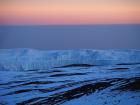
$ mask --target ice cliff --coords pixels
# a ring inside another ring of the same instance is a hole
[[[55,67],[59,67],[67,65],[75,64],[79,64],[98,65],[107,65],[114,64],[112,65],[121,64],[129,64],[133,63],[136,64],[140,63],[140,50],[94,50],[90,49],[76,50],[63,50],[47,51],[43,51],[31,49],[1,49],[0,52],[0,70],[28,70],[43,69],[47,69]]]

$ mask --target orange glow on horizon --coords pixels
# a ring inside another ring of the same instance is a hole
[[[53,0],[52,1],[48,0],[48,2],[42,1],[38,2],[30,1],[30,2],[25,0],[25,1],[20,2],[16,1],[10,2],[4,2],[0,3],[0,24],[44,24],[48,25],[55,24],[140,24],[140,2],[120,2],[122,1],[117,2],[113,0],[109,0],[113,2],[103,2],[103,0],[98,0],[101,2],[97,2],[88,0],[83,2],[74,2],[76,1],[67,2],[63,0],[60,0],[60,2]]]

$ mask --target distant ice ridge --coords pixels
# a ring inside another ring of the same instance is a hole
[[[49,69],[55,67],[59,67],[67,65],[75,64],[79,64],[98,65],[106,65],[127,64],[132,64],[130,63],[136,64],[140,64],[140,50],[94,50],[90,49],[76,50],[61,50],[47,51],[43,51],[31,49],[1,49],[0,52],[0,70],[26,70],[45,69]]]

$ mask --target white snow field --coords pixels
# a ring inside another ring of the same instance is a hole
[[[80,50],[44,51],[29,49],[4,49],[0,51],[0,105],[140,105],[140,50],[94,50],[90,49]]]

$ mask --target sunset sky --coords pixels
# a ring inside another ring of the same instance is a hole
[[[45,25],[59,25],[64,24],[68,25],[75,24],[140,24],[140,0],[0,0],[0,23],[1,25],[5,24],[7,25],[11,24],[15,25],[18,24],[27,25],[25,24],[38,25],[42,24]]]

